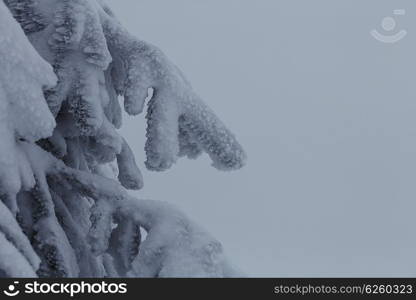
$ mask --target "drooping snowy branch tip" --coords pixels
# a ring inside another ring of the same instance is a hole
[[[146,157],[145,165],[149,170],[163,171],[172,167],[180,157],[196,158],[203,153],[208,153],[214,167],[220,170],[237,170],[245,164],[246,154],[235,137],[195,92],[180,70],[156,47],[134,37],[123,27],[109,7],[102,0],[0,0],[0,137],[0,277],[105,277],[134,276],[143,277],[179,276],[237,276],[238,272],[226,260],[220,243],[202,230],[183,214],[167,203],[133,198],[127,194],[126,189],[140,190],[144,184],[142,175],[130,146],[118,131],[122,125],[122,102],[126,113],[137,116],[147,108]],[[142,230],[147,232],[146,238],[142,238]]]

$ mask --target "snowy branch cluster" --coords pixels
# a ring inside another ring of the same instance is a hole
[[[215,167],[221,170],[241,169],[245,161],[245,154],[236,139],[216,116],[200,99],[177,67],[169,61],[159,49],[136,38],[123,28],[110,9],[101,0],[0,0],[0,276],[15,277],[99,277],[138,276],[149,277],[172,276],[233,276],[237,273],[226,261],[220,244],[172,206],[162,202],[135,199],[127,194],[126,189],[140,189],[144,186],[142,176],[129,145],[117,131],[122,126],[122,111],[119,100],[124,99],[124,109],[130,116],[142,113],[148,98],[147,117],[146,167],[151,170],[162,171],[168,169],[183,155],[194,159],[204,152],[210,156]]]

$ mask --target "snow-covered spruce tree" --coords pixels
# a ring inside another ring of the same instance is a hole
[[[162,171],[168,169],[183,155],[193,159],[205,151],[211,158],[215,167],[221,170],[237,169],[243,166],[246,156],[235,138],[195,93],[180,71],[157,48],[135,38],[123,28],[109,8],[101,0],[0,0],[0,277],[94,277],[233,276],[237,274],[224,257],[220,244],[172,206],[163,202],[136,199],[128,195],[126,190],[143,188],[142,176],[129,145],[118,132],[122,122],[122,111],[118,101],[124,99],[124,110],[131,115],[141,114],[148,97],[147,118],[146,167],[151,170]],[[146,234],[145,238],[141,236],[142,228]]]

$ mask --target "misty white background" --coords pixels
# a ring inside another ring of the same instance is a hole
[[[239,172],[221,173],[210,167],[208,158],[192,161],[182,160],[168,173],[154,173],[144,170],[145,188],[137,194],[143,198],[161,199],[175,203],[222,241],[230,258],[250,276],[416,276],[416,2],[391,0],[313,0],[107,0],[127,28],[137,36],[159,46],[185,73],[197,91],[239,138],[249,156],[248,166]],[[399,43],[392,45],[380,43],[370,36],[370,30],[377,29],[384,34],[380,24],[383,17],[392,15],[393,9],[406,9],[406,16],[397,16],[397,30],[406,29],[409,35]],[[129,141],[143,170],[145,125],[143,116],[126,119],[122,131]]]

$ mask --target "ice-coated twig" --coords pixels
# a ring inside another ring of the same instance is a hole
[[[139,190],[144,187],[143,178],[141,172],[137,165],[132,151],[125,140],[123,142],[122,149],[121,153],[117,155],[117,162],[119,171],[118,178],[120,182],[125,188],[133,190]]]

